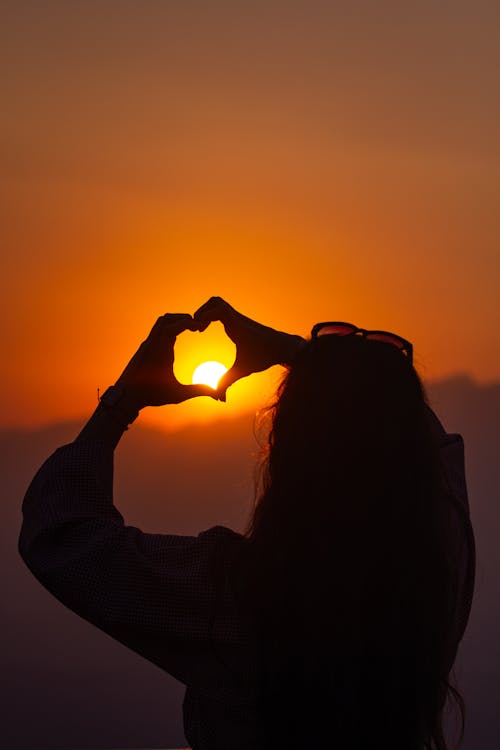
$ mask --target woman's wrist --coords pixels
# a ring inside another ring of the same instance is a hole
[[[74,442],[78,442],[92,440],[92,441],[99,440],[111,446],[114,451],[126,428],[111,412],[111,410],[107,409],[100,403],[79,434]]]
[[[284,366],[289,366],[292,362],[302,347],[306,344],[306,340],[301,337],[301,336],[289,334],[283,334],[283,338],[280,343],[279,354],[279,362]]]
[[[101,398],[97,407],[75,441],[92,440],[100,440],[111,445],[114,450],[123,434],[138,416],[139,409],[134,399],[128,394],[124,392],[120,394],[110,388]]]
[[[108,409],[115,418],[122,423],[125,429],[138,417],[141,405],[129,386],[123,385],[118,380],[115,384],[107,389],[100,398],[99,403],[103,408]]]

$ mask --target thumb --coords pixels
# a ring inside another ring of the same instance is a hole
[[[218,396],[216,390],[210,386],[203,384],[190,384],[183,386],[183,400],[187,400],[195,397],[202,396],[208,396],[217,400]]]
[[[235,382],[243,376],[241,372],[238,367],[233,366],[225,373],[221,377],[218,382],[216,392],[215,390],[216,396],[219,400],[226,401],[226,392],[229,387]]]

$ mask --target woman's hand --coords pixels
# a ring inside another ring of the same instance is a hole
[[[225,400],[225,393],[228,387],[237,380],[256,372],[262,371],[275,364],[289,364],[298,350],[305,342],[301,337],[278,331],[260,324],[238,312],[220,297],[212,297],[196,311],[193,317],[198,330],[203,331],[211,322],[220,321],[223,325],[227,335],[235,343],[237,348],[236,359],[233,366],[220,378],[217,389],[217,395],[220,399]]]
[[[177,381],[173,372],[174,354],[174,345],[176,337],[185,330],[198,330],[198,325],[189,314],[167,314],[158,318],[150,333],[130,361],[116,383],[125,389],[128,399],[139,409],[148,406],[159,406],[167,404],[179,403],[190,398],[203,395],[215,397],[215,392],[211,387],[203,385],[183,385]]]

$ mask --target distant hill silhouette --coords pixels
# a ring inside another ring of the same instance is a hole
[[[185,745],[181,713],[183,687],[172,678],[64,608],[35,581],[18,556],[17,541],[21,520],[21,500],[35,471],[54,449],[75,438],[83,423],[63,423],[32,431],[0,430],[0,465],[4,484],[3,523],[1,528],[3,667],[3,724],[1,734],[3,747],[28,749],[165,747]],[[258,449],[253,433],[253,415],[227,421],[191,427],[173,435],[135,425],[123,438],[115,457],[115,501],[127,522],[150,532],[193,534],[220,523],[242,531],[253,500],[253,469]],[[478,552],[478,580],[472,615],[458,661],[459,682],[467,702],[467,729],[464,750],[496,750],[500,733],[500,652],[497,641],[500,630],[500,589],[497,576],[500,572],[500,384],[479,386],[465,375],[426,386],[431,400],[447,429],[464,434],[470,499]],[[36,622],[37,639],[32,638],[32,623]]]

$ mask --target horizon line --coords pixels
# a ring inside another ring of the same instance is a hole
[[[244,411],[239,410],[234,416],[230,414],[203,419],[187,418],[184,424],[178,423],[170,429],[147,421],[137,422],[136,428],[167,434],[174,434],[185,431],[216,424],[225,424],[233,421],[242,420],[256,413],[255,409],[249,409]],[[69,426],[81,424],[82,427],[90,417],[90,412],[77,416],[41,421],[30,424],[20,423],[0,424],[0,436],[9,433],[36,433],[59,428],[65,425]],[[500,378],[483,382],[467,372],[458,372],[447,376],[431,379],[421,378],[425,386],[432,388],[454,382],[461,382],[475,389],[484,390],[500,387]]]

